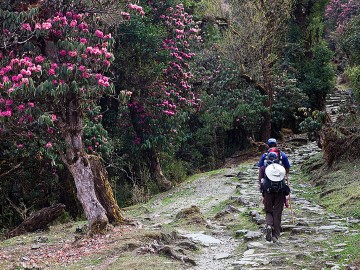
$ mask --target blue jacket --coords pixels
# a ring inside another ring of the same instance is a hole
[[[285,153],[281,151],[280,154],[281,152],[281,157],[282,165],[283,165],[285,169],[289,169],[291,165],[286,154]],[[261,157],[258,163],[258,167],[262,167],[264,166],[264,162],[267,155],[265,152]]]

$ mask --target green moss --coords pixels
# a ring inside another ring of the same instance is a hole
[[[342,264],[346,265],[360,262],[359,261],[360,255],[360,250],[358,246],[360,239],[360,234],[354,234],[348,233],[350,234],[336,234],[331,238],[326,241],[322,241],[318,243],[321,247],[327,250],[327,258],[330,260],[334,260],[338,264]],[[360,230],[360,226],[357,225],[350,229],[356,230]]]
[[[326,207],[330,211],[336,214],[344,216],[351,216],[356,218],[360,218],[360,178],[356,176],[360,174],[360,167],[355,161],[354,163],[348,162],[342,162],[334,165],[331,168],[322,166],[316,169],[317,170],[311,169],[311,162],[319,164],[321,163],[321,156],[318,155],[307,162],[303,168],[305,168],[305,174],[300,175],[293,178],[295,183],[311,182],[317,186],[303,195],[309,200],[312,200],[321,205]]]
[[[151,254],[149,255],[142,255],[140,260],[138,256],[133,256],[131,253],[126,256],[122,256],[118,258],[115,262],[108,266],[107,270],[115,270],[119,269],[119,265],[121,265],[122,269],[127,269],[146,270],[151,269],[164,270],[181,269],[181,263],[177,261],[171,260],[162,256],[155,256]]]

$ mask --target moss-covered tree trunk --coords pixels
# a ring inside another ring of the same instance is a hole
[[[93,156],[89,156],[89,159],[94,177],[95,193],[101,204],[105,208],[107,217],[110,223],[120,223],[124,221],[124,217],[119,207],[115,198],[109,181],[107,172],[105,168],[102,160],[100,157],[91,155]]]
[[[90,231],[94,233],[101,231],[105,228],[109,221],[106,214],[106,211],[99,201],[96,195],[94,185],[94,175],[87,155],[84,148],[83,139],[83,116],[80,109],[80,98],[73,92],[69,91],[65,98],[65,109],[64,107],[62,118],[64,122],[61,123],[62,127],[62,132],[65,142],[65,153],[61,155],[63,160],[73,177],[77,191],[77,197],[81,203],[89,224]]]
[[[160,190],[163,191],[169,190],[172,186],[172,183],[165,177],[161,168],[161,167],[157,152],[152,148],[147,151],[147,153],[150,164],[150,172],[151,178],[155,180]]]

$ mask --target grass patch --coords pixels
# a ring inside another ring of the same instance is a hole
[[[317,186],[312,192],[309,192],[303,195],[308,199],[314,200],[317,203],[325,207],[332,212],[339,215],[349,217],[360,218],[360,179],[358,176],[360,173],[360,167],[356,161],[352,162],[341,162],[329,168],[324,165],[318,166],[314,166],[314,164],[323,164],[324,162],[321,155],[317,155],[306,162],[303,167],[305,174],[295,178],[295,182],[307,182]]]
[[[237,230],[247,229],[245,230],[251,230],[255,231],[258,230],[258,225],[251,221],[251,218],[247,212],[246,213],[242,213],[238,215],[235,222],[229,226],[229,230],[230,228],[234,233],[234,235]]]
[[[359,245],[360,241],[360,234],[335,234],[332,238],[325,242],[318,243],[323,247],[328,250],[327,254],[328,260],[335,261],[337,264],[344,265],[359,263],[360,253]],[[356,225],[351,229],[359,230],[360,226]],[[329,267],[324,269],[330,269]]]
[[[181,269],[181,263],[173,260],[169,260],[169,259],[162,256],[146,255],[142,255],[141,258],[129,254],[128,256],[122,256],[117,259],[113,264],[109,265],[108,270],[115,270],[119,269],[119,265],[121,265],[121,269],[127,269],[146,270],[151,269],[164,270]]]
[[[232,201],[230,200],[226,200],[224,201],[218,202],[220,203],[216,205],[212,207],[211,207],[210,211],[209,211],[205,214],[207,218],[212,218],[218,213],[224,210],[227,206],[232,204]],[[213,200],[213,197],[209,197],[203,202],[205,203],[209,201]]]

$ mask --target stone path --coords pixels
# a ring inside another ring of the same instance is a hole
[[[266,241],[262,231],[265,221],[262,207],[261,196],[257,189],[257,177],[258,169],[255,161],[248,164],[246,168],[239,174],[239,167],[234,166],[214,174],[204,174],[194,181],[189,181],[176,188],[157,197],[152,203],[148,205],[147,214],[143,221],[146,228],[160,228],[174,222],[177,213],[182,209],[195,205],[200,208],[201,213],[208,214],[212,208],[227,200],[241,202],[241,206],[226,205],[224,210],[235,219],[240,219],[239,215],[248,215],[258,229],[253,231],[244,230],[232,231],[228,229],[226,222],[209,217],[207,221],[207,230],[202,232],[194,232],[182,227],[177,228],[178,233],[198,243],[201,247],[200,252],[190,256],[196,261],[196,266],[185,265],[182,269],[201,270],[263,270],[267,269],[312,270],[325,269],[318,266],[319,261],[326,263],[328,269],[337,270],[340,266],[335,258],[328,255],[333,252],[340,251],[346,243],[336,246],[331,249],[325,249],[323,244],[335,234],[356,234],[360,232],[349,230],[349,220],[340,218],[326,211],[321,206],[307,200],[303,196],[311,186],[307,184],[291,184],[292,177],[300,173],[295,169],[306,159],[320,151],[315,142],[307,144],[287,153],[293,166],[289,178],[292,191],[291,198],[295,224],[291,223],[293,219],[289,209],[285,208],[283,214],[283,232],[280,238],[280,243],[270,243]]]
[[[351,90],[342,90],[336,89],[333,93],[329,94],[326,101],[325,110],[326,112],[330,117],[332,123],[336,123],[338,118],[341,114],[349,112],[348,111],[349,107],[354,106],[355,102],[355,99],[353,94]]]
[[[295,224],[292,224],[292,218],[289,209],[285,209],[283,215],[283,231],[280,243],[272,243],[266,242],[261,232],[264,222],[264,214],[261,210],[260,196],[257,190],[257,169],[256,164],[251,164],[243,174],[239,175],[240,184],[236,186],[242,190],[238,200],[243,202],[244,207],[238,211],[248,213],[259,227],[258,231],[239,230],[235,233],[241,238],[233,238],[221,224],[212,224],[218,227],[212,235],[221,242],[206,245],[202,248],[202,252],[196,260],[197,266],[187,269],[206,270],[212,270],[235,269],[239,270],[266,269],[321,269],[318,264],[319,260],[326,263],[327,269],[339,269],[336,259],[329,256],[331,252],[341,250],[345,243],[335,247],[331,250],[325,250],[321,245],[334,234],[341,233],[360,233],[349,230],[349,220],[339,218],[325,211],[322,207],[307,200],[302,197],[309,187],[305,184],[292,185],[292,204],[295,215]],[[288,154],[293,165],[301,163],[305,159],[319,151],[315,143],[310,143]],[[226,177],[236,173],[232,167],[225,172]],[[237,248],[246,245],[246,251],[241,254],[237,253]],[[292,171],[292,175],[296,175],[298,171]]]
[[[288,155],[292,165],[289,179],[292,192],[291,197],[293,216],[289,208],[284,208],[282,225],[283,230],[279,243],[270,243],[266,241],[262,231],[265,221],[260,194],[257,189],[257,177],[258,169],[255,161],[245,166],[239,174],[239,167],[235,166],[216,173],[204,174],[195,180],[186,182],[168,192],[159,195],[152,203],[147,205],[147,215],[144,219],[144,226],[148,228],[160,228],[174,222],[179,211],[194,205],[199,207],[200,211],[208,217],[206,231],[195,232],[188,228],[177,227],[178,233],[198,243],[201,248],[197,253],[189,255],[196,261],[196,266],[185,265],[180,269],[203,270],[252,270],[283,269],[294,270],[345,269],[346,265],[340,264],[337,255],[348,243],[341,243],[333,247],[324,244],[336,234],[359,234],[359,232],[351,229],[351,223],[359,223],[359,220],[352,220],[338,217],[326,211],[323,207],[305,199],[305,195],[312,187],[308,184],[292,183],[292,179],[301,174],[298,170],[300,164],[320,150],[314,141],[293,149],[282,148]],[[332,122],[336,123],[338,116],[348,111],[342,108],[352,104],[352,92],[337,90],[327,98],[326,111],[330,116]],[[229,204],[222,211],[236,222],[245,216],[254,222],[255,231],[243,229],[232,231],[224,220],[208,216],[214,207],[225,201],[238,203],[233,205]],[[304,142],[305,138],[297,138]]]

